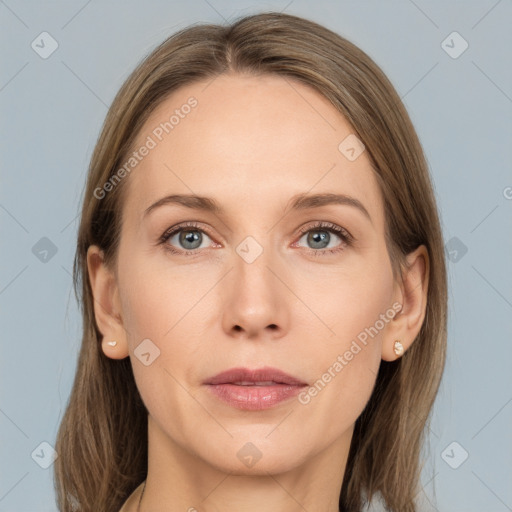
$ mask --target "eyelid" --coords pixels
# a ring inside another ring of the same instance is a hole
[[[329,248],[317,249],[306,247],[303,248],[306,253],[313,257],[326,257],[334,255],[336,256],[340,254],[348,247],[352,247],[356,241],[355,237],[344,227],[334,223],[326,221],[316,221],[313,225],[307,224],[299,228],[300,238],[291,245],[296,247],[303,236],[312,231],[326,231],[330,233],[334,233],[341,241],[339,245],[333,248]]]
[[[202,224],[195,221],[184,221],[173,226],[169,228],[159,237],[159,241],[163,243],[169,239],[175,233],[188,228],[192,231],[201,231],[207,234],[211,239],[213,236],[210,232],[209,228]]]
[[[183,249],[177,249],[167,243],[170,238],[175,234],[181,231],[187,231],[187,227],[191,231],[199,231],[204,233],[213,240],[216,238],[210,233],[210,228],[200,222],[194,221],[184,221],[169,228],[159,237],[158,244],[162,244],[170,251],[180,255],[198,255],[205,249],[193,249],[189,250]],[[326,221],[311,221],[297,229],[300,235],[298,239],[293,245],[297,244],[303,236],[305,234],[311,231],[318,230],[323,230],[332,232],[342,240],[342,245],[348,246],[353,244],[356,240],[350,232],[345,228],[334,223]],[[316,254],[326,253],[326,254],[338,252],[343,250],[343,248],[327,249],[319,249],[305,248],[306,251]]]
[[[316,224],[312,225],[309,223],[298,229],[301,235],[313,230],[319,230],[323,229],[330,230],[334,231],[338,236],[344,237],[350,242],[354,242],[355,238],[347,229],[334,223],[326,221],[312,221]]]

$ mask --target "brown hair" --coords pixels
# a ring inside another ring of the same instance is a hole
[[[316,23],[294,16],[270,12],[244,17],[227,26],[203,24],[186,28],[168,38],[140,63],[120,89],[109,110],[91,160],[83,202],[73,273],[75,290],[83,314],[83,336],[74,383],[56,441],[55,484],[60,511],[117,511],[131,492],[145,479],[147,470],[147,413],[136,386],[129,358],[114,360],[106,357],[101,350],[102,336],[96,325],[86,257],[88,247],[94,244],[103,249],[106,263],[115,263],[120,231],[125,179],[100,200],[94,192],[108,181],[120,167],[142,125],[154,109],[172,92],[184,85],[213,78],[227,72],[277,75],[306,84],[325,97],[350,123],[365,146],[384,197],[388,248],[397,269],[402,268],[405,256],[422,244],[426,246],[430,262],[426,317],[416,340],[402,358],[392,362],[382,361],[372,396],[356,423],[340,495],[340,510],[360,511],[364,501],[379,493],[390,511],[416,512],[415,497],[419,490],[420,450],[445,363],[447,291],[443,241],[427,164],[419,141],[407,112],[391,83],[371,58],[349,41]]]

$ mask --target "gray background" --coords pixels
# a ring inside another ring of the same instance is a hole
[[[450,310],[448,363],[434,411],[422,478],[426,496],[437,495],[437,510],[445,512],[503,512],[512,510],[512,378],[510,370],[512,358],[512,197],[511,144],[512,76],[510,62],[512,45],[511,0],[451,1],[402,0],[390,1],[284,1],[262,2],[216,0],[170,1],[76,1],[48,2],[0,0],[0,32],[2,55],[0,70],[1,142],[0,213],[0,311],[2,323],[0,419],[1,458],[0,511],[55,511],[52,470],[39,467],[48,461],[49,447],[38,447],[42,441],[54,445],[56,433],[70,391],[80,339],[81,322],[71,287],[71,274],[80,198],[90,156],[108,107],[120,85],[141,58],[172,32],[196,22],[222,22],[238,15],[271,9],[311,18],[348,38],[369,54],[388,75],[406,104],[424,147],[434,180],[449,257]],[[56,51],[44,60],[30,45],[45,30],[59,43]],[[470,46],[461,54],[463,41],[450,33],[457,31]],[[49,245],[48,238],[58,252],[42,252]]]

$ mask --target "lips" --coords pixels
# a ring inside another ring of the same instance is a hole
[[[251,370],[244,368],[233,368],[223,372],[205,381],[204,384],[209,384],[213,385],[222,384],[249,385],[282,385],[303,386],[308,384],[278,369],[269,367],[264,368]]]
[[[265,367],[260,369],[233,368],[208,379],[203,383],[216,398],[235,408],[245,410],[262,410],[274,407],[283,402],[296,396],[307,383],[276,368]]]

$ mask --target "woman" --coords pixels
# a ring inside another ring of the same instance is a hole
[[[415,512],[421,464],[420,455],[426,425],[443,372],[446,342],[446,279],[442,237],[426,160],[411,121],[393,86],[374,62],[352,43],[313,22],[277,12],[247,16],[228,26],[200,25],[185,29],[166,40],[142,62],[123,85],[109,111],[91,161],[83,204],[74,269],[76,291],[83,304],[83,338],[74,385],[57,438],[56,483],[60,511],[241,510],[355,512],[379,495],[389,510]]]

